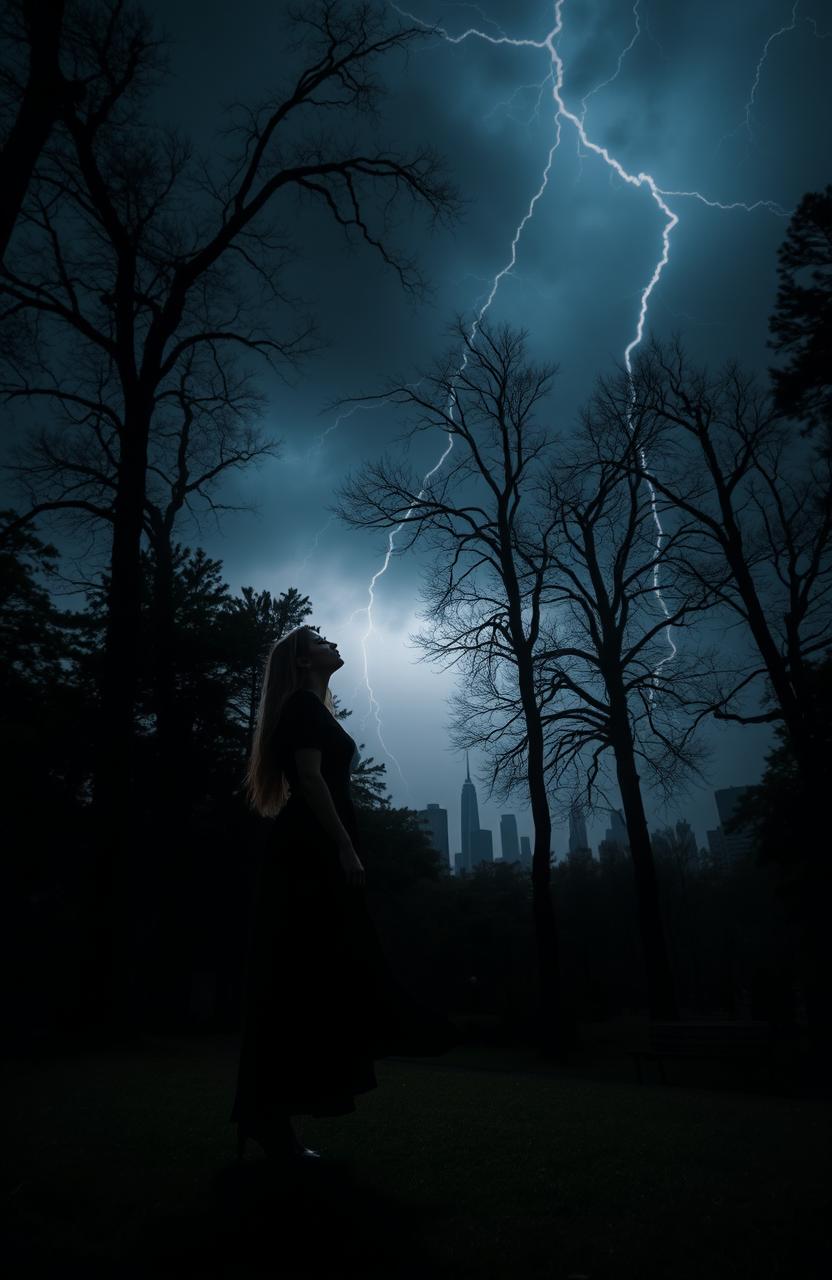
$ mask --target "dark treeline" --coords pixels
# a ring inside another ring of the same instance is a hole
[[[312,606],[292,588],[277,599],[247,587],[234,597],[222,579],[221,564],[198,550],[174,547],[173,593],[164,597],[173,610],[163,629],[173,677],[159,680],[159,626],[153,594],[156,577],[151,555],[143,554],[143,600],[135,723],[135,809],[126,816],[141,856],[129,870],[127,908],[120,920],[131,962],[127,987],[119,993],[135,1017],[162,1025],[186,1024],[197,973],[212,973],[211,1017],[232,1026],[239,1017],[239,988],[257,857],[270,823],[251,814],[241,789],[259,694],[264,653],[273,641],[308,617]],[[87,1006],[88,944],[99,900],[92,890],[99,820],[92,796],[100,727],[100,674],[105,640],[107,581],[88,591],[84,610],[57,610],[43,582],[58,570],[59,554],[28,528],[18,528],[0,551],[0,642],[2,650],[4,829],[7,840],[6,938],[14,963],[13,1024],[42,1030],[75,1025]],[[410,813],[390,809],[383,781],[384,766],[367,759],[357,764],[352,784],[370,854],[377,849],[376,891],[395,895],[422,877],[438,878],[436,859]],[[172,767],[167,752],[160,753],[160,718],[172,714],[176,719],[179,750],[175,763],[175,788],[163,771]],[[171,696],[174,708],[161,709],[161,698]]]
[[[128,989],[121,993],[139,1024],[149,1027],[234,1029],[238,1025],[248,919],[258,855],[270,823],[251,814],[240,792],[264,646],[311,614],[310,602],[291,588],[277,599],[248,587],[234,597],[222,577],[222,565],[199,551],[175,548],[174,684],[181,749],[175,769],[181,817],[170,827],[170,788],[159,776],[157,670],[150,556],[143,557],[145,591],[136,723],[139,804],[130,816],[142,856],[130,874],[129,915],[122,921],[132,958]],[[75,1028],[85,1006],[85,954],[97,900],[92,890],[96,815],[90,799],[96,757],[97,675],[102,659],[106,581],[77,613],[56,608],[45,586],[60,564],[56,550],[25,529],[0,554],[0,642],[2,649],[4,828],[7,838],[4,933],[11,956],[7,1035],[62,1033]],[[390,806],[382,765],[369,758],[358,762],[353,780],[370,904],[393,967],[415,990],[460,1014],[496,1014],[505,1036],[531,1036],[537,1005],[529,874],[519,863],[483,865],[472,875],[447,877],[411,811]],[[769,1017],[785,1028],[803,1017],[798,937],[774,857],[764,866],[755,852],[726,864],[712,859],[671,828],[653,834],[653,852],[675,987],[683,1010]],[[647,1006],[632,869],[626,849],[604,844],[600,859],[572,857],[553,866],[551,892],[556,911],[568,1016],[576,1022],[639,1012]],[[771,778],[761,797],[778,785]]]

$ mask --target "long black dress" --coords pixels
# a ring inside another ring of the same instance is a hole
[[[274,822],[260,865],[250,934],[237,1087],[231,1118],[258,1138],[272,1119],[284,1115],[337,1116],[355,1111],[354,1095],[377,1088],[374,1060],[392,1054],[437,1055],[460,1043],[451,1021],[422,1005],[403,988],[389,970],[361,888],[348,883],[335,846],[303,798],[298,782],[293,750],[307,746],[321,750],[321,769],[340,819],[360,857],[361,851],[348,774],[356,744],[312,690],[296,690],[286,699],[271,748],[275,766],[284,770],[293,794]]]

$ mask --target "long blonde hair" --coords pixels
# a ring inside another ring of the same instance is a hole
[[[307,670],[298,665],[297,658],[308,655],[310,627],[299,626],[277,641],[271,648],[265,663],[256,725],[244,785],[250,807],[263,816],[276,817],[291,795],[288,780],[269,749],[285,701],[296,689],[308,687]],[[327,688],[324,703],[331,714],[335,715],[331,691]]]

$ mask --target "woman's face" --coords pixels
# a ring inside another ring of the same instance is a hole
[[[315,632],[308,632],[308,646],[306,656],[308,660],[310,669],[331,671],[337,669],[345,663],[338,652],[337,644],[331,641]]]

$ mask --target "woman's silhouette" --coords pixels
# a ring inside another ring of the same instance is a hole
[[[318,1156],[301,1145],[291,1125],[291,1115],[334,1116],[355,1112],[354,1096],[377,1086],[373,1060],[394,1053],[435,1055],[459,1042],[451,1023],[415,1001],[390,974],[364,898],[365,877],[349,778],[356,743],[333,716],[329,677],[344,664],[336,645],[307,627],[296,628],[273,646],[267,661],[246,783],[249,800],[258,813],[274,819],[260,864],[249,939],[238,1080],[231,1118],[238,1126],[240,1158],[248,1135],[256,1139],[271,1157],[312,1160]]]

